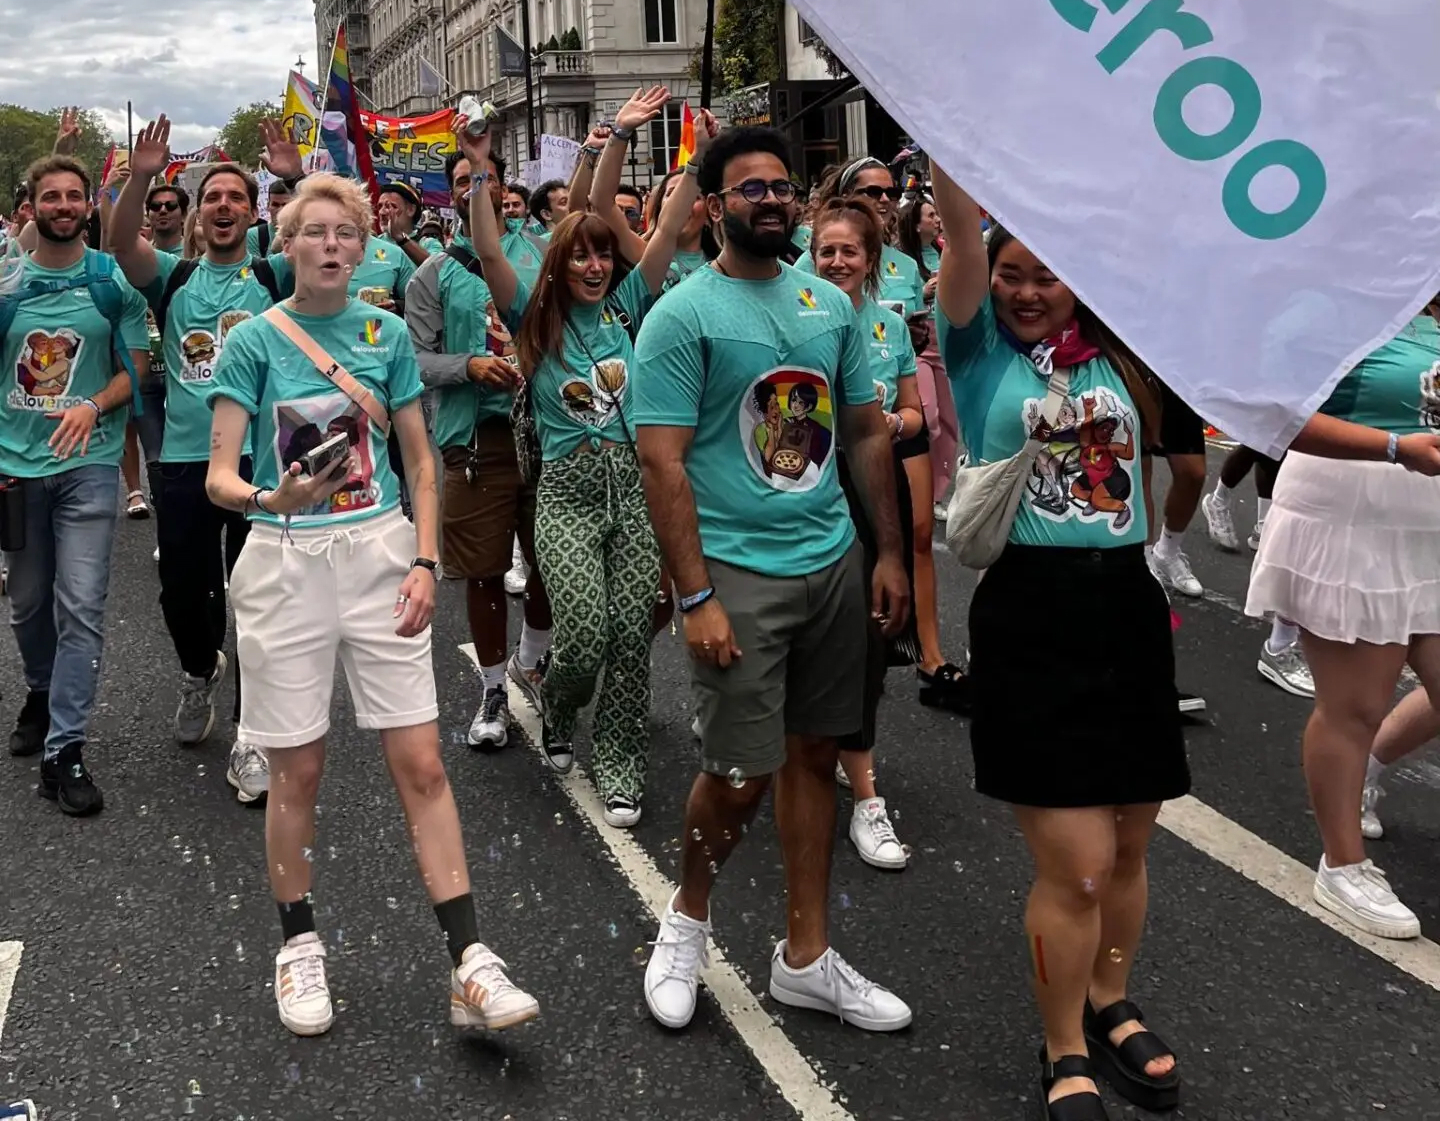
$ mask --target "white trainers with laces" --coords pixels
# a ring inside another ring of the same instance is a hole
[[[460,966],[453,970],[451,986],[451,1023],[459,1027],[476,1027],[492,1030],[509,1028],[535,1019],[539,1012],[538,1000],[514,985],[505,973],[505,963],[484,944],[475,943],[465,948]]]
[[[511,595],[520,595],[525,592],[530,572],[529,567],[526,563],[517,538],[512,548],[512,566],[507,572],[504,578],[504,587],[506,592]]]
[[[1361,930],[1378,937],[1390,939],[1410,939],[1420,937],[1421,929],[1417,916],[1397,898],[1383,872],[1368,859],[1358,864],[1330,868],[1322,855],[1313,890],[1314,900],[1324,908]]]
[[[468,731],[467,740],[470,746],[485,750],[493,750],[505,747],[508,741],[509,708],[507,691],[504,685],[497,685],[486,691],[482,703]]]
[[[1385,793],[1384,789],[1377,783],[1367,781],[1362,791],[1361,822],[1361,833],[1367,839],[1381,839],[1384,835],[1383,825],[1378,817],[1378,803]]]
[[[283,1025],[297,1036],[312,1036],[323,1034],[333,1026],[334,1016],[325,970],[326,949],[318,934],[311,932],[292,937],[277,955],[274,988],[280,1018]]]
[[[854,806],[849,835],[862,860],[873,867],[889,870],[902,870],[908,865],[908,854],[899,841],[888,816],[883,798],[877,797],[857,802]]]
[[[912,1019],[911,1009],[895,994],[863,977],[832,948],[828,948],[817,960],[802,969],[793,969],[785,963],[786,940],[782,939],[775,947],[771,964],[770,996],[777,1001],[790,1006],[837,1014],[842,1020],[868,1031],[895,1031],[908,1026]]]
[[[1258,551],[1260,544],[1263,531],[1264,521],[1262,520],[1256,522],[1254,527],[1247,539],[1247,547],[1252,551]]]
[[[1298,642],[1293,643],[1278,652],[1271,652],[1268,641],[1262,645],[1262,650],[1257,669],[1261,676],[1292,695],[1313,699],[1315,689],[1312,675]]]
[[[1203,495],[1201,501],[1201,509],[1206,519],[1208,534],[1215,545],[1225,551],[1240,552],[1240,543],[1234,523],[1233,510],[1229,501],[1212,493]]]
[[[182,673],[181,693],[174,721],[174,734],[180,745],[191,746],[201,743],[210,735],[216,721],[216,695],[227,674],[228,662],[223,651],[217,651],[215,668],[209,679],[195,677]]]
[[[1179,550],[1167,556],[1157,548],[1153,553],[1153,569],[1162,584],[1170,586],[1179,594],[1192,598],[1202,597],[1205,590],[1194,574],[1187,556],[1184,552]]]
[[[230,752],[226,778],[228,782],[236,791],[237,800],[243,804],[250,804],[266,797],[269,787],[268,758],[263,748],[242,742],[237,739]]]
[[[695,1012],[700,972],[709,965],[708,941],[711,931],[710,920],[700,922],[676,911],[674,905],[678,890],[667,905],[646,971],[644,986],[646,1003],[655,1019],[667,1028],[680,1029],[688,1025]]]

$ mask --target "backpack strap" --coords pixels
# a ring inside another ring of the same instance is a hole
[[[475,254],[466,248],[453,244],[446,247],[444,253],[459,264],[477,278],[484,279],[483,267]]]
[[[86,248],[85,269],[83,279],[95,307],[109,323],[111,334],[110,340],[112,352],[126,372],[131,386],[131,405],[134,416],[139,417],[143,411],[139,388],[139,375],[122,335],[123,301],[121,290],[115,276],[116,260],[109,254]]]
[[[360,382],[281,308],[277,305],[264,313],[262,317],[289,339],[314,365],[321,374],[365,412],[384,438],[388,438],[390,431],[390,418],[385,406],[371,390]]]
[[[166,328],[166,320],[169,306],[180,288],[184,286],[199,266],[199,258],[184,258],[179,260],[168,278],[159,301],[153,310],[157,328],[163,338]]]
[[[284,298],[281,294],[277,276],[269,261],[263,257],[256,257],[251,260],[250,265],[253,275],[266,291],[275,305],[282,302]]]
[[[271,241],[272,231],[268,221],[261,221],[254,224],[257,231],[257,239],[259,256],[268,256]]]
[[[605,310],[609,311],[630,337],[633,346],[636,340],[637,331],[630,316],[612,296],[607,297],[604,306]]]

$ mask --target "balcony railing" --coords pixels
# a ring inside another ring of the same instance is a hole
[[[590,51],[546,51],[539,55],[543,74],[547,76],[590,76],[593,72],[593,59]]]

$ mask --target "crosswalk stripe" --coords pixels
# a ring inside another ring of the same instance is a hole
[[[3,1039],[4,1027],[9,1004],[12,996],[15,980],[18,974],[24,944],[18,941],[0,942],[0,1039]]]

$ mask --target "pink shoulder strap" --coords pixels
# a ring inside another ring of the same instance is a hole
[[[280,331],[314,364],[316,368],[353,402],[363,409],[385,438],[389,437],[390,421],[388,413],[375,394],[362,384],[339,363],[292,318],[277,304],[265,312],[263,317]]]

